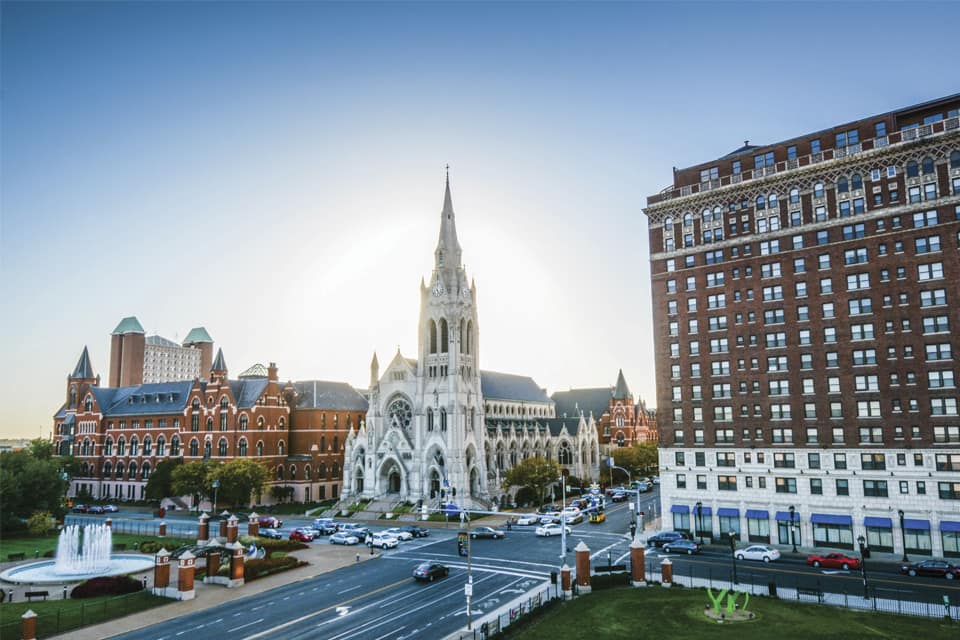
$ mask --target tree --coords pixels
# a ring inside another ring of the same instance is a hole
[[[219,480],[218,502],[235,506],[249,506],[252,494],[259,494],[267,482],[269,475],[265,466],[255,461],[247,459],[236,459],[221,465],[215,465],[211,472],[210,480]]]
[[[212,490],[210,472],[215,464],[207,461],[195,461],[177,466],[171,473],[171,487],[173,495],[192,495],[196,506],[202,499],[212,495]]]
[[[76,466],[76,460],[71,457],[52,457],[52,449],[46,441],[38,439],[31,442],[28,447],[21,450],[0,454],[0,530],[10,531],[24,528],[29,517],[36,511],[46,511],[60,518],[65,512],[63,497],[66,493],[72,472]]]
[[[156,467],[149,477],[145,490],[145,497],[150,500],[161,500],[164,498],[175,495],[183,495],[173,492],[173,473],[176,468],[183,464],[183,458],[172,458],[163,460],[157,463]]]
[[[535,493],[542,505],[547,488],[558,481],[561,474],[560,466],[554,462],[538,456],[534,456],[526,459],[507,471],[503,483],[505,489],[512,487],[527,487]]]
[[[658,473],[658,454],[656,442],[641,442],[629,447],[622,447],[613,450],[614,465],[625,469],[635,478],[642,476],[647,476]]]

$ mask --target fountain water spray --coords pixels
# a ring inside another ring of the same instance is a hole
[[[84,525],[82,539],[82,551],[79,525],[70,525],[63,528],[59,538],[54,569],[55,573],[66,576],[80,574],[94,573],[108,567],[111,561],[112,539],[112,529],[106,525]]]

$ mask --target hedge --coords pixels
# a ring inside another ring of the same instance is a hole
[[[142,590],[143,586],[141,582],[128,576],[113,576],[109,577],[99,577],[90,579],[74,587],[70,594],[71,598],[90,598],[104,596],[122,595],[136,592]]]
[[[274,573],[295,568],[305,563],[301,563],[296,557],[290,556],[283,557],[246,560],[244,567],[244,577],[245,581],[250,581]]]

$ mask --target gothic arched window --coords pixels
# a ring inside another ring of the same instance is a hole
[[[449,336],[448,325],[446,319],[440,319],[440,353],[447,353],[449,345]]]
[[[108,455],[108,456],[113,454],[113,439],[109,437],[105,440],[104,455]]]
[[[430,343],[429,351],[432,355],[437,352],[437,329],[436,324],[433,320],[429,320],[429,345]]]
[[[189,449],[190,453],[189,455],[194,457],[198,456],[199,452],[199,444],[196,438],[195,438],[190,441]]]
[[[265,422],[263,416],[259,416],[261,417],[258,417],[257,426],[258,424],[258,430],[259,430],[263,431]]]
[[[567,442],[562,442],[558,450],[558,460],[559,464],[564,465],[568,465],[572,464],[572,455],[571,451]]]
[[[77,392],[75,387],[71,387],[69,393],[69,408],[74,408],[76,405],[76,396]]]
[[[86,395],[84,402],[84,412],[91,412],[93,407],[92,408],[93,402],[91,395]]]
[[[174,436],[171,441],[171,456],[175,457],[179,455],[180,451],[180,440],[178,436]]]
[[[212,443],[209,439],[204,442],[204,459],[210,459],[212,452]]]
[[[208,417],[206,423],[206,431],[211,432],[213,431],[213,419],[212,417]]]
[[[264,444],[262,441],[258,441],[258,442],[256,446],[256,455],[261,458],[263,454]]]
[[[465,338],[465,320],[461,318],[459,325],[459,351],[461,354],[464,353],[465,345],[466,341]]]
[[[246,439],[241,439],[238,444],[238,457],[247,457],[247,451],[248,445]]]
[[[278,444],[278,455],[283,456],[284,454],[285,443],[281,440]]]
[[[240,415],[239,424],[239,429],[242,431],[246,431],[248,428],[248,424],[249,420],[247,414]]]
[[[431,433],[434,429],[434,414],[432,408],[427,408],[427,431]]]
[[[227,457],[227,443],[226,439],[221,438],[218,443],[218,456],[223,457]]]
[[[440,408],[440,427],[441,431],[446,432],[447,428],[447,414],[444,408]]]
[[[160,435],[157,440],[156,451],[157,456],[163,456],[166,454],[165,447],[166,444],[164,435]]]
[[[118,441],[117,448],[117,454],[121,456],[125,455],[126,451],[126,443],[125,439],[121,436]]]

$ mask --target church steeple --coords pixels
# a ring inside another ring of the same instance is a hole
[[[85,346],[74,370],[70,377],[72,379],[95,379],[87,347]]]
[[[447,171],[443,209],[441,213],[441,224],[438,244],[435,253],[435,268],[439,271],[454,270],[461,266],[461,251],[456,232],[455,219],[450,188],[449,173],[449,165],[447,165]]]

